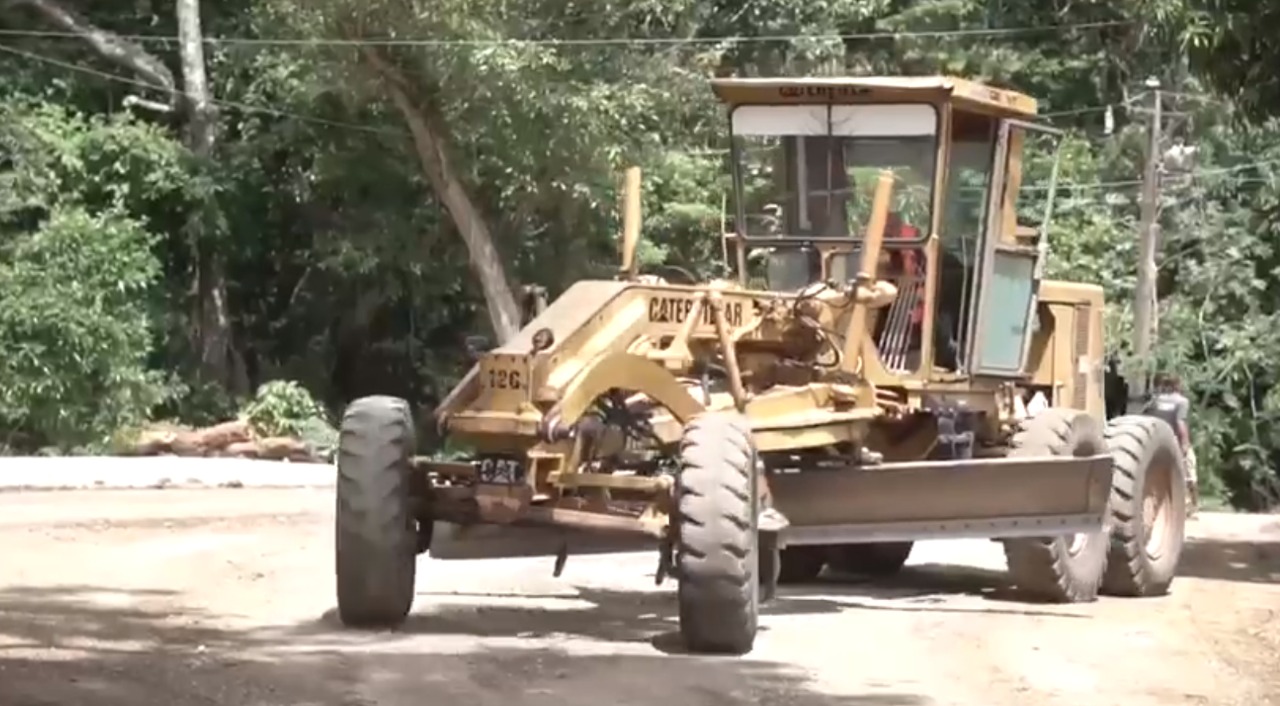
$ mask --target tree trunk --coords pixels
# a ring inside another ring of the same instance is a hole
[[[190,218],[187,225],[195,253],[197,286],[193,320],[195,324],[194,346],[198,354],[201,372],[208,380],[215,381],[235,393],[247,392],[247,379],[234,363],[232,332],[228,310],[225,265],[208,225],[217,208],[212,196],[205,196],[205,203]],[[187,140],[189,148],[201,163],[207,165],[213,154],[216,138],[216,109],[210,98],[205,68],[199,0],[177,0],[176,4],[183,82],[187,111]]]
[[[361,50],[368,63],[383,80],[394,103],[410,129],[422,170],[436,197],[448,212],[467,247],[472,268],[480,283],[495,334],[501,343],[511,338],[520,330],[520,309],[488,224],[449,160],[445,121],[430,102],[416,94],[399,70],[383,57],[376,47],[363,46]]]
[[[193,318],[196,330],[194,345],[206,376],[236,392],[244,392],[249,385],[242,365],[236,364],[227,305],[225,266],[215,247],[206,241],[204,222],[215,205],[208,202],[203,209],[192,217],[189,226],[197,263],[196,310]],[[139,45],[96,25],[58,0],[1,0],[0,9],[27,7],[49,23],[64,31],[74,33],[102,58],[129,70],[165,94],[170,107],[176,107],[180,97],[173,74],[165,63]],[[178,0],[176,9],[179,26],[184,84],[189,116],[187,139],[189,147],[202,160],[211,158],[216,138],[216,112],[210,100],[205,70],[198,0]]]
[[[73,10],[54,0],[7,0],[0,7],[6,8],[27,7],[33,10],[43,19],[61,30],[75,34],[101,57],[131,71],[160,90],[164,91],[171,105],[176,100],[175,83],[172,73],[162,61],[135,43],[126,40],[115,33],[97,27]]]

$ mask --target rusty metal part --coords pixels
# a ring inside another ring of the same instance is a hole
[[[1098,527],[1107,507],[1111,482],[1111,459],[1109,455],[1085,457],[1004,458],[913,462],[886,464],[865,470],[820,470],[771,474],[770,481],[774,503],[790,520],[788,532],[811,527],[911,522],[941,527],[946,523],[963,523],[1006,518],[1091,516]]]
[[[658,493],[670,492],[673,482],[669,476],[649,476],[625,475],[602,473],[563,472],[551,474],[548,481],[563,488],[585,488],[590,487]]]
[[[721,353],[725,362],[726,374],[735,405],[739,411],[743,410],[750,399],[742,383],[742,371],[738,361],[736,349],[725,318],[725,306],[724,301],[719,292],[712,291],[708,294],[714,323],[721,349]]]
[[[553,578],[560,578],[566,565],[569,551],[569,546],[567,541],[563,541],[556,556],[556,560],[553,569]]]
[[[657,539],[662,538],[665,534],[665,525],[654,524],[642,518],[554,507],[531,507],[513,524],[522,525],[535,525],[565,527],[584,530],[630,534],[639,534]]]
[[[674,567],[674,552],[673,543],[669,540],[663,540],[659,546],[658,566],[655,572],[654,579],[656,586],[660,586],[672,572]]]
[[[458,461],[441,461],[416,456],[412,461],[413,467],[420,472],[425,472],[452,479],[462,479],[475,477],[475,469],[473,463]]]

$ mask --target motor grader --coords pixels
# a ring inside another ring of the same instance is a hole
[[[824,570],[885,574],[901,568],[916,540],[980,536],[1002,542],[1012,583],[1030,598],[1083,603],[1100,593],[1141,597],[1167,592],[1181,552],[1185,514],[1181,453],[1167,424],[1144,416],[1104,419],[1101,286],[1044,279],[1060,133],[1035,121],[1035,99],[954,77],[716,79],[711,87],[728,109],[734,199],[720,236],[730,276],[706,281],[677,267],[641,273],[634,254],[640,231],[639,172],[630,169],[624,185],[621,270],[616,279],[576,282],[509,339],[486,351],[435,411],[440,432],[473,455],[461,461],[418,458],[412,417],[404,400],[381,396],[357,399],[344,412],[337,465],[336,566],[339,615],[348,626],[395,627],[412,609],[417,556],[497,525],[511,541],[525,532],[559,535],[555,572],[581,537],[640,539],[656,548],[657,578],[676,578],[680,633],[691,652],[741,653],[753,648],[760,606],[781,583],[811,580]]]

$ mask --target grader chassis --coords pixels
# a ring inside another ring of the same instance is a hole
[[[338,462],[336,565],[339,614],[349,626],[388,627],[403,622],[412,605],[417,556],[491,525],[507,526],[508,536],[549,531],[571,538],[595,534],[646,539],[658,547],[658,577],[675,576],[681,635],[692,651],[742,653],[753,648],[760,603],[782,582],[812,579],[825,567],[882,574],[901,567],[915,539],[982,536],[1003,542],[1012,581],[1029,596],[1052,601],[1091,601],[1101,592],[1130,596],[1158,595],[1169,589],[1181,551],[1185,510],[1181,455],[1167,424],[1145,416],[1104,420],[1101,287],[1042,279],[1056,167],[1056,132],[1033,122],[1037,104],[1027,96],[956,78],[719,79],[712,88],[729,107],[735,199],[732,228],[720,229],[733,278],[703,282],[677,268],[664,277],[639,273],[633,256],[639,233],[639,172],[627,172],[620,277],[576,283],[532,319],[515,338],[485,352],[436,411],[439,429],[476,453],[464,463],[416,458],[414,421],[403,399],[359,398],[344,413]],[[1038,219],[1026,214],[1022,164],[1036,140],[1053,143],[1053,166]],[[554,568],[558,576],[570,545],[564,540]]]

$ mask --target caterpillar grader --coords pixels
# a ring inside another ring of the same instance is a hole
[[[1102,287],[1045,278],[1060,132],[1035,121],[1037,101],[1020,93],[951,77],[716,78],[710,87],[727,107],[734,198],[720,231],[728,276],[705,280],[676,266],[641,273],[635,254],[640,232],[639,171],[633,167],[624,178],[620,272],[615,279],[579,281],[535,314],[516,336],[477,354],[474,366],[434,411],[438,429],[471,456],[447,462],[417,456],[414,420],[404,399],[382,396],[357,399],[344,412],[337,465],[336,586],[339,616],[349,627],[394,628],[411,612],[419,555],[451,558],[441,544],[496,527],[512,539],[528,532],[560,537],[554,571],[583,536],[633,541],[654,548],[658,579],[674,578],[680,635],[691,652],[741,654],[753,649],[761,605],[774,597],[778,584],[809,581],[825,570],[885,574],[901,568],[917,540],[985,537],[1003,544],[1011,583],[1030,599],[1061,602],[1092,602],[1098,595],[1151,596],[1168,592],[1182,551],[1185,516],[1184,461],[1170,428],[1157,418],[1105,415]]]

